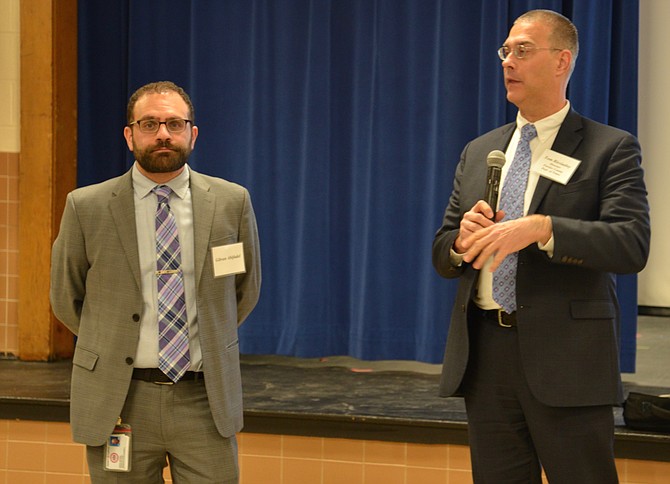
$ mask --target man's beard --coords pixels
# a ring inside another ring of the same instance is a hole
[[[188,159],[192,150],[188,147],[182,147],[174,145],[168,142],[159,142],[154,145],[146,149],[142,150],[134,145],[133,152],[138,163],[147,173],[167,173],[176,171],[182,168]],[[160,148],[167,148],[173,151],[156,153],[154,151]]]

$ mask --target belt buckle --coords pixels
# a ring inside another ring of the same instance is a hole
[[[512,324],[508,324],[504,323],[503,318],[504,310],[502,309],[498,309],[497,312],[497,316],[498,324],[500,327],[509,328],[513,327]]]
[[[163,385],[167,386],[174,385],[174,382],[168,378],[167,381],[154,381],[151,383],[159,385]],[[168,375],[163,374],[166,376]]]

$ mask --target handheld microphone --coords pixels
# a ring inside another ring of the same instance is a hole
[[[497,207],[500,185],[502,168],[506,161],[505,154],[499,150],[494,150],[489,153],[486,160],[488,168],[487,171],[487,176],[485,200],[492,209],[494,214],[493,219],[495,219],[495,215],[497,211]]]

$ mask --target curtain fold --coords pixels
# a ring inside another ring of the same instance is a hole
[[[242,352],[310,357],[348,355],[364,359],[403,359],[441,362],[456,282],[443,280],[431,269],[431,243],[451,191],[453,174],[463,146],[472,138],[514,118],[517,110],[506,102],[497,50],[517,15],[530,8],[551,8],[570,16],[580,30],[582,49],[570,90],[571,102],[584,115],[636,132],[638,2],[628,0],[600,1],[382,0],[118,1],[89,0],[79,3],[79,185],[89,184],[123,173],[132,162],[122,137],[127,97],[143,83],[169,78],[184,87],[193,99],[200,135],[191,162],[192,168],[242,184],[250,189],[259,224],[263,261],[263,285],[260,303],[240,332]],[[619,290],[625,315],[624,370],[634,369],[636,286],[634,277],[626,279]]]

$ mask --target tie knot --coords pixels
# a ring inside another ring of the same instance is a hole
[[[525,141],[529,141],[536,137],[537,135],[537,131],[534,125],[529,123],[528,123],[521,128],[521,139]]]
[[[172,190],[169,186],[165,185],[161,185],[159,186],[155,186],[152,190],[156,195],[158,199],[158,203],[168,203],[170,192],[171,194]]]

